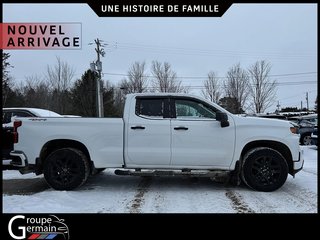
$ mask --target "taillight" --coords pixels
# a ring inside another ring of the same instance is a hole
[[[19,126],[20,127],[22,125],[22,121],[16,120],[18,121],[14,121],[13,127],[14,125],[13,134],[13,141],[14,143],[18,143],[18,134],[17,130]]]
[[[298,134],[298,128],[294,127],[290,127],[290,131],[294,134]]]

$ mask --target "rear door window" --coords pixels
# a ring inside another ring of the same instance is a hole
[[[166,112],[169,112],[165,109],[167,108],[167,104],[165,103],[165,99],[161,98],[138,98],[137,100],[136,111],[136,115],[140,116],[140,117],[160,119],[165,118],[168,113]]]

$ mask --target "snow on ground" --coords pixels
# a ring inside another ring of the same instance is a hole
[[[226,186],[220,183],[215,183],[206,178],[193,179],[181,177],[169,177],[153,178],[125,176],[116,176],[111,169],[89,179],[88,183],[74,191],[56,191],[52,189],[29,195],[11,195],[3,194],[3,213],[10,213],[134,213],[317,213],[317,158],[318,150],[311,146],[303,146],[305,162],[304,168],[293,178],[289,175],[287,181],[282,188],[274,192],[267,193],[253,191],[244,186]],[[20,175],[18,171],[3,171],[3,180],[37,178],[32,180],[41,180],[42,176],[37,177],[33,174]]]
[[[16,170],[4,170],[3,173],[3,178],[4,180],[15,179],[30,179],[39,178],[43,178],[43,175],[38,175],[38,176],[34,174],[23,174],[25,175],[20,174],[20,172]]]

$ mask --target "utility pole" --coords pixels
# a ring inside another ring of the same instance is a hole
[[[281,107],[279,100],[277,106],[276,104],[277,108],[277,112],[280,112],[280,105]]]
[[[309,105],[308,96],[308,92],[306,92],[306,96],[307,106],[307,113],[309,110]]]
[[[96,46],[95,50],[97,54],[97,58],[96,62],[91,63],[90,66],[92,71],[97,71],[98,73],[98,77],[96,87],[96,95],[97,115],[99,118],[103,117],[104,114],[102,113],[104,112],[103,107],[103,96],[101,92],[101,86],[100,86],[102,71],[102,63],[100,59],[100,54],[103,58],[105,54],[105,53],[103,48],[101,47],[106,45],[107,44],[102,44],[103,41],[98,39],[96,39],[93,41],[95,42]],[[89,43],[89,45],[90,45],[94,43]]]
[[[97,114],[99,118],[103,117],[103,107],[101,93],[101,86],[100,86],[102,67],[102,63],[100,60],[100,53],[103,57],[104,55],[104,53],[103,48],[100,49],[101,44],[99,39],[98,38],[94,40],[96,44],[97,47],[95,49],[97,54],[97,58],[96,65],[98,73],[97,86]]]

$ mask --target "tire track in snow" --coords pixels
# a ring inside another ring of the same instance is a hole
[[[155,211],[156,213],[160,213],[161,211],[162,206],[165,198],[164,197],[163,195],[164,193],[157,192],[154,198],[154,205]]]
[[[291,198],[295,200],[295,204],[297,205],[301,205],[307,207],[311,210],[316,210],[317,208],[317,194],[313,192],[306,189],[295,189],[292,183],[287,183],[287,185],[285,189],[284,187],[284,192],[290,196],[291,196]],[[291,190],[294,189],[296,190]]]
[[[317,172],[304,169],[302,169],[302,171],[310,174],[317,175]]]
[[[142,177],[142,179],[139,184],[137,190],[136,194],[135,194],[134,198],[131,202],[131,206],[129,208],[129,212],[132,213],[140,213],[141,207],[144,203],[144,198],[145,194],[149,191],[149,186],[150,188],[152,178],[150,177]]]
[[[255,211],[248,206],[243,200],[241,195],[238,193],[231,190],[227,190],[227,191],[225,194],[227,198],[231,200],[231,205],[233,209],[237,211],[237,213],[255,213]]]
[[[48,189],[49,189],[49,187],[44,178],[33,178],[29,179],[3,179],[3,185],[2,183],[3,190],[3,194],[12,195],[31,195],[37,193],[42,192]]]
[[[317,194],[307,189],[302,188],[288,181],[283,187],[276,191],[272,192],[254,192],[256,191],[248,192],[244,192],[242,195],[244,199],[250,201],[250,207],[253,208],[256,213],[313,213],[317,212]]]

